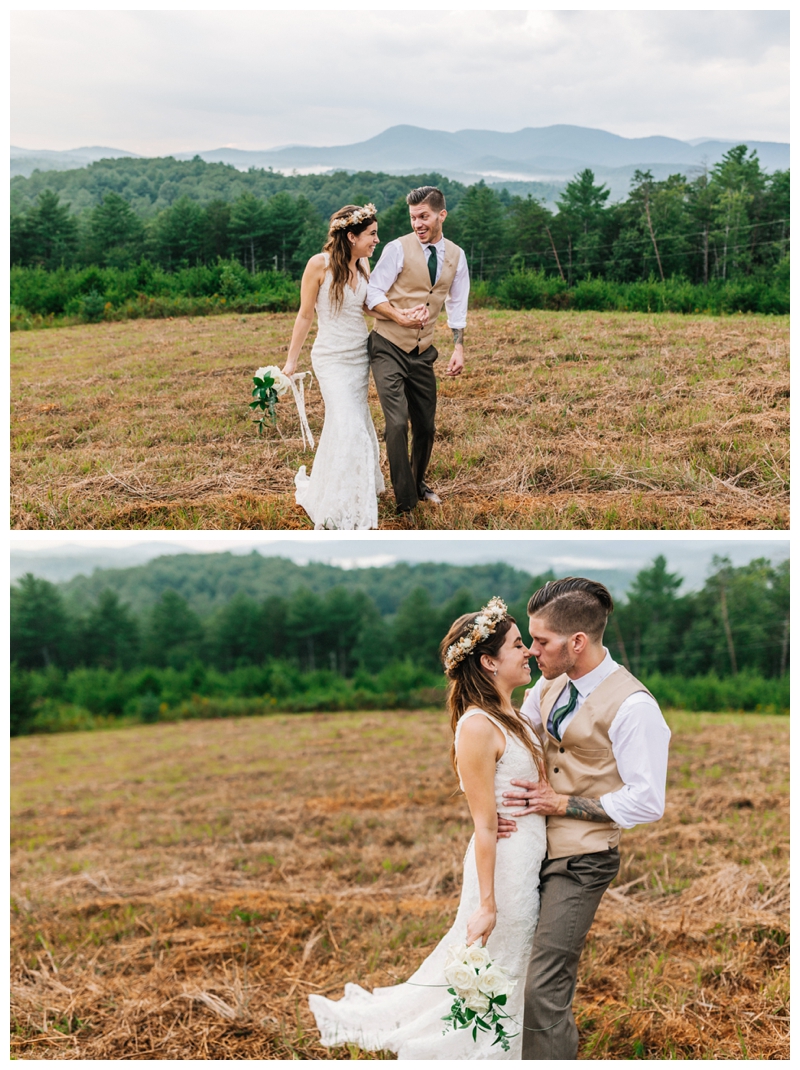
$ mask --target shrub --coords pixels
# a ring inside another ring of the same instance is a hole
[[[137,705],[137,710],[138,716],[141,722],[147,724],[156,723],[159,719],[160,708],[161,704],[158,696],[150,692],[148,692],[138,698]]]
[[[184,266],[170,273],[144,259],[138,264],[125,269],[109,267],[64,268],[48,271],[40,267],[11,268],[11,330],[59,325],[68,322],[209,315],[227,312],[251,313],[296,310],[299,306],[299,284],[285,273],[272,270],[252,274],[236,259],[218,260],[215,264]],[[559,276],[517,266],[500,281],[474,280],[470,298],[472,308],[499,307],[514,309],[657,312],[729,314],[747,312],[786,315],[789,311],[789,279],[787,257],[770,276],[748,278],[701,287],[677,275],[663,283],[653,277],[641,281],[624,283],[602,278],[585,278],[570,288]]]
[[[147,668],[127,672],[102,669],[77,669],[65,675],[57,670],[27,672],[11,667],[11,734],[87,730],[115,725],[202,718],[249,716],[279,711],[292,712],[441,707],[444,703],[444,678],[408,660],[391,664],[374,676],[360,669],[350,680],[328,670],[304,673],[287,662],[272,661],[260,666],[246,666],[224,673],[196,663],[182,670]],[[713,673],[692,677],[652,674],[643,679],[663,707],[699,712],[742,711],[769,713],[787,713],[789,706],[789,677],[765,678],[749,670],[734,677],[720,677]],[[513,698],[518,702],[522,700],[522,688]]]
[[[504,278],[498,287],[498,296],[503,306],[513,309],[554,309],[571,307],[572,299],[565,282],[558,278],[547,276],[542,270],[520,270],[512,273]]]
[[[106,303],[104,295],[93,289],[84,297],[80,299],[78,307],[81,318],[86,322],[99,322],[103,317],[106,307]]]
[[[500,307],[500,300],[497,295],[495,285],[487,280],[472,280],[470,286],[469,304],[471,308],[495,308]]]
[[[18,669],[16,665],[12,663],[10,675],[10,735],[14,736],[26,734],[30,731],[34,716],[33,695],[29,674]]]
[[[733,677],[720,677],[714,672],[696,677],[649,675],[642,680],[662,706],[697,712],[739,711],[783,714],[789,711],[790,699],[789,676],[777,678],[765,678],[754,672],[744,671]]]
[[[170,273],[143,259],[138,265],[127,269],[90,267],[47,271],[41,268],[14,267],[11,271],[11,328],[16,329],[59,325],[68,322],[206,315],[230,311],[243,312],[291,311],[299,307],[299,284],[281,272],[265,271],[252,275],[236,260],[219,260],[216,264],[185,267]]]

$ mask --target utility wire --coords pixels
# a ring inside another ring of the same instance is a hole
[[[469,265],[471,270],[480,266],[481,262],[484,266],[509,262],[516,257],[525,256],[532,258],[539,257],[553,261],[552,254],[548,251],[539,253],[518,253],[495,256],[481,256],[477,254],[466,254]],[[680,252],[665,252],[663,257],[672,259],[693,257],[697,258],[702,256],[703,250],[689,250]],[[599,258],[591,260],[580,259],[576,264],[581,268],[599,265],[609,265],[613,262],[612,258]],[[788,251],[789,239],[783,240],[775,239],[746,246],[746,251],[766,245],[785,245]],[[642,256],[655,262],[655,258],[652,252],[648,253],[646,247],[642,251]],[[729,260],[733,260],[733,253],[729,247],[728,254]],[[613,279],[603,276],[605,281],[623,281]],[[720,258],[715,252],[715,259],[718,264]],[[627,281],[648,281],[636,279]]]
[[[604,242],[596,246],[597,250],[614,250],[621,243],[628,243],[633,245],[646,244],[647,247],[651,247],[650,237],[644,234],[625,238],[625,229],[611,242]],[[702,237],[706,235],[706,229],[697,231],[657,234],[658,241],[662,242],[674,240],[688,240],[694,237]],[[773,220],[748,224],[743,224],[735,228],[736,233],[762,227],[766,228],[790,222],[789,216]],[[788,242],[790,238],[788,234],[780,238],[767,239],[763,242],[755,244],[766,244]],[[709,239],[718,235],[723,235],[723,231],[716,226],[708,232]],[[569,245],[556,250],[560,253],[568,254],[570,249]]]

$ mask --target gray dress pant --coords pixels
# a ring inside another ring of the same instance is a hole
[[[602,852],[544,860],[540,874],[541,911],[534,938],[526,981],[522,1059],[575,1060],[578,1052],[578,1033],[572,1010],[579,961],[588,932],[603,894],[619,870],[619,849],[615,848]]]
[[[427,489],[424,478],[431,454],[435,435],[436,383],[433,365],[439,353],[432,344],[420,354],[418,347],[407,353],[374,331],[369,334],[368,351],[373,375],[385,419],[385,439],[391,479],[398,510],[411,511]],[[409,459],[408,433],[409,421],[412,433],[411,454]]]

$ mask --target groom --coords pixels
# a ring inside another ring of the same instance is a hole
[[[531,597],[528,607],[531,650],[543,675],[526,695],[521,709],[543,742],[548,781],[511,781],[522,790],[506,792],[508,806],[526,805],[512,814],[516,819],[530,813],[547,815],[547,854],[540,871],[541,912],[536,929],[526,983],[522,1058],[527,1059],[576,1059],[578,1048],[578,1034],[572,1011],[579,959],[601,897],[618,872],[620,829],[658,820],[664,813],[669,731],[654,697],[632,674],[612,660],[601,639],[614,602],[604,585],[588,579],[570,577],[548,583]],[[503,837],[516,830],[516,821],[498,816],[498,834]]]
[[[419,500],[442,501],[424,482],[435,436],[436,382],[433,367],[439,351],[432,345],[436,319],[445,304],[455,348],[446,370],[448,376],[459,376],[464,366],[463,343],[469,292],[469,276],[465,253],[442,235],[442,224],[447,215],[444,195],[437,187],[423,186],[407,194],[413,232],[387,244],[370,277],[366,306],[379,315],[368,341],[370,363],[385,418],[385,441],[398,512],[410,513]],[[408,446],[409,421],[412,433],[411,457]]]

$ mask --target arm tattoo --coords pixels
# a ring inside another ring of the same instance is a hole
[[[567,804],[565,816],[596,822],[607,822],[611,820],[599,800],[587,797],[569,796]]]
[[[463,345],[464,333],[465,328],[451,328],[453,336],[454,345]]]

